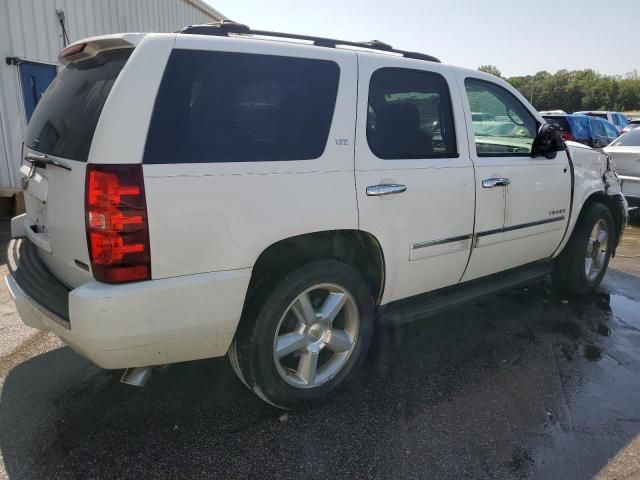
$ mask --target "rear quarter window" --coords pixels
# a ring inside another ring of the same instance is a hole
[[[174,50],[171,55],[156,100],[146,144],[144,162],[148,164],[309,160],[320,157],[324,151],[332,121],[336,100],[339,78],[339,66],[333,61],[289,57],[212,51]]]
[[[88,59],[78,62],[74,62],[63,68],[39,102],[29,122],[25,137],[25,145],[39,152],[68,159],[86,162],[96,127],[104,105],[115,81],[134,49],[127,48],[102,52]]]

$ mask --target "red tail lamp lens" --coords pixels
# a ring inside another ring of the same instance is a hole
[[[149,237],[142,165],[87,165],[85,205],[87,238],[92,269],[95,279],[107,283],[117,283],[151,279]]]

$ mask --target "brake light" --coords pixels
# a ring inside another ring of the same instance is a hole
[[[85,42],[84,43],[78,44],[72,45],[62,50],[59,55],[59,60],[72,56],[79,53],[83,51],[86,46]]]
[[[117,283],[151,279],[149,237],[142,165],[88,165],[85,186],[85,204],[87,240],[92,270],[96,280],[107,283]]]
[[[575,139],[573,135],[571,133],[567,132],[559,132],[560,136],[566,141],[575,141]]]

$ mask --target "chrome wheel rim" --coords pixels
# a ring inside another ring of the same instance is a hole
[[[587,245],[584,264],[586,277],[590,281],[594,280],[600,273],[604,267],[608,248],[608,232],[606,223],[602,220],[598,220],[591,231]]]
[[[360,319],[357,305],[352,295],[344,288],[336,284],[317,284],[298,295],[285,311],[278,324],[273,344],[273,356],[277,371],[283,380],[290,385],[299,388],[311,388],[319,386],[337,375],[345,366],[355,347],[360,325]]]

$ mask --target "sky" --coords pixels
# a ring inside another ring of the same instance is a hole
[[[377,39],[401,49],[423,52],[436,56],[445,63],[472,68],[487,64],[495,65],[506,76],[533,74],[542,70],[554,72],[560,69],[580,69],[591,68],[605,74],[624,74],[640,67],[640,0],[426,0],[323,0],[319,1],[293,0],[204,0],[227,17],[256,29],[315,35],[355,41]]]

